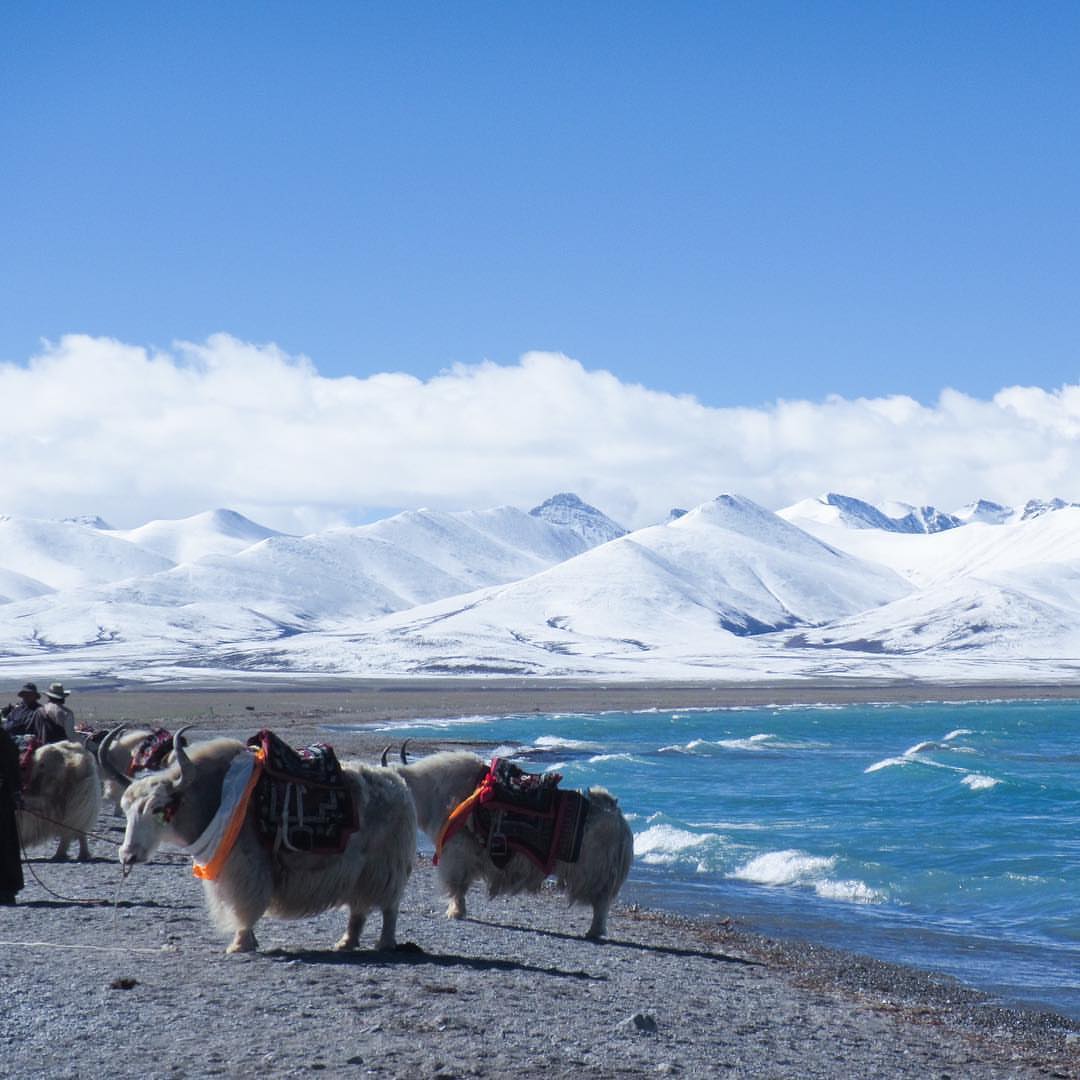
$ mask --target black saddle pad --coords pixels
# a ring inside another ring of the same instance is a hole
[[[589,799],[580,792],[559,790],[561,774],[529,774],[507,760],[494,759],[490,768],[491,789],[474,812],[476,832],[496,867],[503,868],[515,853],[522,853],[547,873],[551,873],[557,861],[574,862],[578,861],[589,805]]]
[[[272,732],[264,729],[247,741],[248,746],[262,752],[263,772],[252,796],[257,831],[263,843],[274,849],[324,853],[340,852],[358,825],[355,801],[332,746],[317,744],[298,750],[292,748]]]

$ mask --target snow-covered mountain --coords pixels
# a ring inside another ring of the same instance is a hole
[[[92,517],[62,522],[0,516],[0,663],[15,678],[96,674],[180,678],[230,672],[337,674],[494,674],[753,679],[805,677],[1080,679],[1080,506],[1055,498],[1013,508],[979,500],[951,514],[896,501],[875,504],[833,493],[773,513],[738,495],[725,495],[631,533],[573,495],[560,494],[529,511],[508,507],[471,511],[412,510],[366,525],[291,537],[224,509],[121,532]]]
[[[724,495],[667,524],[649,527],[603,544],[527,579],[464,597],[452,598],[383,620],[365,636],[392,640],[394,649],[409,659],[413,672],[498,670],[531,673],[574,665],[571,656],[590,671],[617,658],[641,668],[653,653],[670,658],[691,647],[694,653],[740,654],[746,650],[739,640],[787,627],[822,623],[903,596],[911,588],[892,572],[865,563],[828,547],[747,499]],[[286,648],[306,651],[310,644],[299,640]]]
[[[568,529],[580,536],[586,547],[593,547],[626,534],[627,530],[596,508],[585,503],[577,496],[571,493],[559,493],[530,511],[530,515],[553,525]]]
[[[117,537],[79,523],[1,516],[0,521],[0,569],[27,579],[31,588],[41,587],[42,592],[116,581],[129,577],[154,573],[172,565],[171,560]]]
[[[807,499],[779,511],[780,516],[798,525],[820,524],[859,529],[875,529],[898,533],[934,533],[954,528],[963,523],[957,516],[942,512],[931,506],[920,507],[900,502],[889,502],[876,506],[856,498],[829,492],[816,498]]]
[[[153,521],[135,529],[124,531],[112,531],[111,535],[159,555],[175,564],[193,562],[208,555],[228,555],[235,554],[268,537],[282,535],[273,530],[262,526],[231,510],[217,509],[182,519]]]
[[[165,653],[266,640],[338,626],[344,620],[365,620],[479,588],[525,578],[586,550],[590,546],[580,530],[569,524],[554,524],[510,506],[481,511],[409,511],[363,527],[331,529],[304,537],[286,536],[224,510],[175,521],[155,522],[126,533],[106,535],[105,540],[150,562],[144,571],[119,574],[96,588],[77,588],[44,599],[32,582],[10,581],[12,603],[0,607],[0,651],[28,656],[42,649],[102,648],[103,643],[126,653],[140,643]],[[35,549],[24,551],[22,561],[36,565],[44,556]],[[144,550],[152,545],[175,556],[175,564]]]

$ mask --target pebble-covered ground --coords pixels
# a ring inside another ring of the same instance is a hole
[[[1052,1015],[999,1009],[949,980],[831,950],[761,939],[742,928],[619,907],[603,945],[584,941],[588,911],[568,908],[557,894],[489,900],[478,888],[470,895],[470,919],[449,923],[430,862],[420,856],[402,907],[397,952],[376,952],[377,918],[354,955],[331,952],[346,920],[340,911],[293,923],[266,919],[258,926],[259,954],[229,956],[209,921],[189,862],[165,848],[151,864],[137,866],[121,887],[116,852],[123,824],[104,810],[92,845],[96,856],[89,864],[48,862],[49,849],[34,852],[18,907],[0,909],[0,1075],[55,1078],[342,1075],[395,1077],[672,1076],[793,1077],[1080,1077],[1080,1025]],[[322,734],[336,706],[267,723],[298,745]],[[221,708],[205,733],[248,734],[266,722],[267,708],[248,726],[242,697],[230,718]],[[355,734],[338,740],[342,755],[377,756],[376,737]]]

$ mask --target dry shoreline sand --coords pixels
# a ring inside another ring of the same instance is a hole
[[[347,1074],[394,1076],[634,1076],[645,1075],[971,1077],[1080,1076],[1080,1024],[1049,1014],[1001,1008],[946,978],[810,945],[768,940],[726,921],[688,919],[622,906],[613,914],[610,943],[594,947],[578,937],[588,918],[553,895],[492,901],[475,889],[466,923],[447,923],[429,863],[421,857],[402,908],[399,937],[421,950],[389,956],[372,951],[370,928],[361,953],[345,961],[326,951],[340,930],[338,912],[293,924],[267,920],[260,926],[261,957],[226,959],[202,908],[198,885],[174,856],[152,864],[129,878],[115,925],[111,904],[85,907],[49,895],[111,897],[116,890],[118,823],[103,815],[95,861],[83,867],[34,861],[20,907],[0,910],[0,973],[13,1006],[0,1015],[0,1054],[9,1074],[72,1077],[132,1070],[151,1076]],[[198,723],[198,733],[243,736],[269,726],[297,745],[320,738],[334,743],[342,757],[376,758],[386,737],[361,726],[407,719],[510,713],[774,704],[1080,697],[1080,687],[995,685],[781,684],[745,688],[719,684],[555,684],[516,680],[388,680],[278,685],[237,681],[199,688],[75,685],[76,716],[95,727],[127,719]],[[171,1049],[137,1063],[129,1054],[132,1041]],[[188,1019],[170,1038],[145,1037],[168,1026],[175,1007]],[[58,935],[71,948],[54,950]]]

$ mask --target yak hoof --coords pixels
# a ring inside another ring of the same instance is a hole
[[[237,931],[232,943],[226,948],[226,954],[253,952],[257,950],[257,942],[254,934],[251,929]]]
[[[446,918],[454,920],[463,920],[466,916],[466,910],[464,902],[459,901],[456,899],[452,899],[449,904],[446,911]]]
[[[332,951],[341,952],[351,951],[357,948],[358,943],[356,939],[347,934],[336,942]]]

